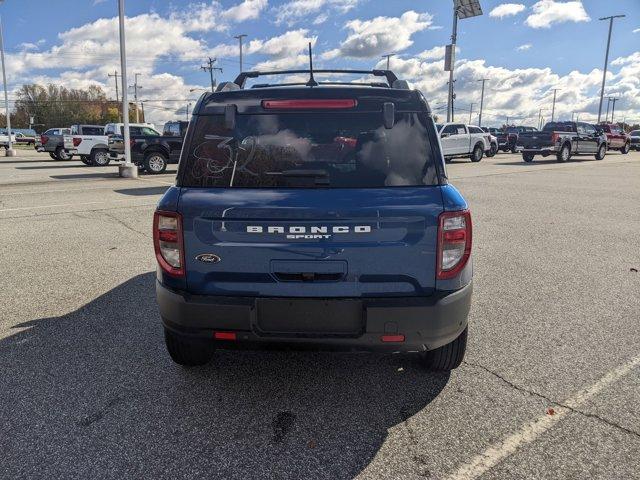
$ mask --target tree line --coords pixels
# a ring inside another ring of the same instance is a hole
[[[32,128],[40,133],[50,128],[59,127],[68,127],[75,124],[92,124],[101,125],[121,121],[121,103],[107,99],[105,92],[98,86],[93,85],[85,89],[70,89],[60,85],[50,84],[46,86],[35,84],[25,84],[16,93],[16,99],[11,114],[11,122],[12,128]],[[134,121],[136,116],[135,104],[131,104],[129,113],[130,121]],[[6,116],[3,112],[0,116],[0,123],[1,127],[6,127]]]

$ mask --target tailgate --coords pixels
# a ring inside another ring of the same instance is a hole
[[[440,187],[395,187],[363,189],[287,189],[267,190],[218,188],[214,189],[182,188],[179,209],[183,216],[185,259],[187,288],[192,294],[211,295],[293,297],[356,297],[396,295],[401,296],[428,296],[434,291],[438,215],[443,211]]]
[[[525,132],[519,134],[518,138],[517,145],[524,148],[529,148],[533,149],[546,148],[553,146],[551,140],[551,132]]]

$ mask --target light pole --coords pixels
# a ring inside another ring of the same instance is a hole
[[[454,80],[455,52],[457,37],[457,25],[458,19],[464,19],[476,16],[482,15],[482,11],[479,0],[453,0],[453,25],[451,39],[451,44],[446,46],[445,67],[445,71],[449,70],[449,85],[447,115],[447,122],[454,121],[454,111],[453,107],[454,91]]]
[[[485,82],[489,79],[485,78],[482,78],[484,79],[477,80],[482,82],[481,98],[480,105],[478,124],[479,128],[480,127],[482,126],[482,117],[483,105],[485,86]]]
[[[602,103],[603,103],[604,91],[606,80],[606,76],[608,64],[609,51],[610,47],[612,28],[614,18],[622,18],[626,15],[614,15],[616,16],[603,17],[598,20],[609,20],[609,25],[607,45],[605,57],[605,61],[600,95],[598,115],[597,123],[600,123],[601,119]]]
[[[119,165],[119,176],[127,178],[138,178],[138,170],[137,166],[131,163],[131,152],[129,122],[129,110],[127,86],[126,55],[125,18],[125,9],[124,0],[118,0],[119,14],[119,28],[120,54],[122,78],[122,104],[124,129],[123,134],[125,161],[124,165]]]
[[[389,53],[391,54],[382,55],[381,58],[386,58],[387,61],[386,70],[390,70],[390,59],[391,57],[396,55],[396,53]]]
[[[240,69],[240,73],[244,72],[243,71],[243,38],[247,37],[247,35],[245,34],[241,34],[233,37],[239,40],[239,53]]]
[[[608,120],[608,117],[611,100],[611,97],[608,97],[607,100],[607,107],[605,117],[605,124]]]
[[[469,123],[467,124],[471,125],[472,118],[473,108],[475,104],[476,103],[472,103],[470,104],[469,117]]]
[[[558,90],[559,90],[558,88],[554,88],[553,91],[554,94],[553,99],[552,112],[551,116],[551,120],[552,122],[554,121],[555,113],[556,95]]]
[[[2,70],[4,90],[5,107],[8,142],[7,149],[5,153],[7,157],[11,157],[16,156],[16,152],[13,148],[12,141],[11,127],[10,116],[10,112],[8,98],[8,90],[7,86],[5,65],[4,46],[3,34],[2,25],[2,20],[0,17],[0,53],[2,66]]]

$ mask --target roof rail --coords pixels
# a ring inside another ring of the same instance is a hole
[[[398,88],[393,85],[398,79],[396,75],[390,70],[350,70],[330,69],[318,70],[314,69],[313,74],[322,73],[336,73],[359,74],[365,74],[385,77],[390,88]],[[261,72],[257,71],[241,72],[236,78],[234,82],[236,84],[242,89],[244,89],[247,79],[252,78],[257,78],[262,76],[275,75],[298,74],[310,74],[311,70],[284,70],[280,71],[275,71]]]

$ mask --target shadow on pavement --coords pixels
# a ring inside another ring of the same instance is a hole
[[[138,196],[146,196],[164,194],[169,187],[168,185],[166,186],[146,187],[123,189],[119,189],[113,190],[117,193],[125,195]]]
[[[53,167],[49,165],[45,165],[47,166],[36,166],[20,167],[16,167],[16,169],[21,170],[31,170],[50,169]],[[87,168],[87,165],[81,164],[73,164],[71,165],[61,164],[62,167],[67,168]],[[60,162],[54,161],[50,163],[55,163],[57,164],[62,162]]]
[[[118,172],[102,173],[94,173],[78,174],[56,175],[50,175],[49,177],[53,179],[58,179],[62,180],[67,179],[72,179],[95,178],[119,178]]]
[[[172,363],[166,353],[154,297],[154,273],[146,273],[128,281],[68,315],[31,321],[15,328],[21,329],[0,341],[0,444],[3,453],[0,478],[175,478],[179,477],[252,478],[352,478],[370,463],[386,439],[388,430],[428,405],[446,385],[449,376],[424,373],[414,358],[405,356],[295,352],[219,352],[210,366],[187,370]]]

